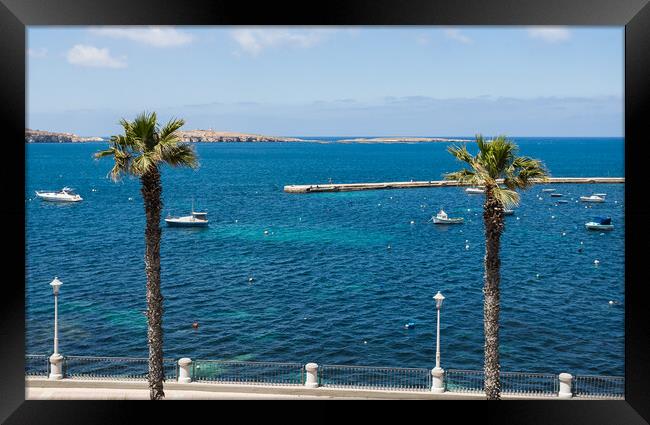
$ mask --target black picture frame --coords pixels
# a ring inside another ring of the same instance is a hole
[[[645,253],[649,245],[647,221],[650,217],[650,203],[645,201],[646,172],[649,144],[644,138],[648,120],[644,115],[650,103],[650,8],[647,0],[453,0],[441,1],[337,0],[293,3],[208,0],[183,1],[123,0],[100,1],[66,0],[0,0],[0,18],[1,116],[5,118],[3,149],[8,160],[0,169],[5,192],[10,194],[1,207],[5,228],[4,270],[0,319],[0,419],[8,424],[29,423],[129,423],[123,402],[24,401],[25,295],[24,291],[25,235],[19,224],[25,224],[24,191],[25,157],[24,137],[26,80],[26,26],[37,25],[455,25],[606,25],[625,26],[625,200],[627,233],[625,243],[625,401],[550,401],[489,403],[478,407],[485,413],[480,422],[502,422],[511,417],[515,423],[592,424],[641,424],[650,422],[649,319],[643,290],[646,283]],[[158,403],[155,409],[161,415],[180,408]],[[153,404],[140,405],[150,416]],[[457,419],[465,414],[455,408]]]

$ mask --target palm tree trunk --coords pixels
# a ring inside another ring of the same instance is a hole
[[[486,187],[486,200],[484,204],[484,220],[486,236],[486,250],[484,262],[485,267],[484,284],[484,316],[485,354],[484,367],[485,379],[484,388],[488,400],[500,400],[500,390],[499,339],[500,287],[500,238],[504,229],[503,206],[493,196],[491,188]]]
[[[162,188],[159,170],[155,168],[141,177],[141,192],[143,196],[146,218],[145,243],[145,268],[147,279],[146,292],[147,304],[148,332],[149,360],[148,378],[151,400],[164,399],[163,382],[164,378],[163,359],[163,334],[162,329],[163,299],[160,286],[160,243],[161,237],[160,216],[162,208],[161,194]]]

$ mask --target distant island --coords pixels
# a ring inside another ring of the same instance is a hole
[[[71,143],[94,142],[103,141],[104,139],[100,137],[82,137],[72,133],[61,133],[38,130],[25,129],[25,143]]]
[[[182,142],[191,143],[256,142],[298,142],[331,143],[322,140],[304,139],[291,137],[275,136],[234,132],[196,129],[197,130],[181,130],[177,132]],[[25,129],[25,143],[70,143],[99,142],[107,140],[101,137],[82,137],[72,133],[65,133]],[[416,143],[439,142],[467,142],[471,140],[463,139],[442,138],[432,137],[377,137],[375,138],[357,138],[336,140],[337,143]]]
[[[472,140],[462,139],[441,138],[421,137],[380,137],[376,138],[364,138],[344,139],[337,141],[340,143],[411,143],[434,142],[469,142]]]
[[[240,133],[236,132],[217,131],[211,130],[179,130],[178,133],[183,142],[206,142],[210,143],[227,142],[308,142],[311,140],[298,139],[300,138],[270,136],[255,134]]]

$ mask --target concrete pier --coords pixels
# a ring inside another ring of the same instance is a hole
[[[452,180],[433,180],[429,181],[391,182],[369,183],[360,183],[338,184],[331,183],[325,184],[299,185],[290,185],[284,186],[284,191],[288,193],[308,193],[331,192],[340,192],[370,190],[397,189],[438,187],[461,186],[471,186],[466,184],[460,184],[456,181]],[[625,177],[550,177],[548,181],[540,184],[560,184],[569,183],[573,184],[616,183],[625,183]],[[498,180],[498,184],[503,182]]]

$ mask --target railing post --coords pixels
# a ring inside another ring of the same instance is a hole
[[[178,360],[179,369],[178,374],[178,379],[177,379],[179,383],[191,383],[191,373],[190,373],[192,361],[190,358],[182,358]]]
[[[558,397],[566,399],[572,398],[572,382],[573,376],[568,373],[560,373],[558,377],[559,379],[559,390]]]
[[[445,392],[444,383],[444,376],[445,370],[439,367],[436,367],[431,370],[432,379],[432,383],[431,392],[436,393],[441,393]]]
[[[305,387],[310,388],[315,388],[319,386],[318,381],[318,364],[314,363],[306,363],[305,368],[306,374]]]
[[[63,356],[58,353],[53,353],[49,358],[50,365],[50,369],[49,380],[59,380],[63,378]]]

